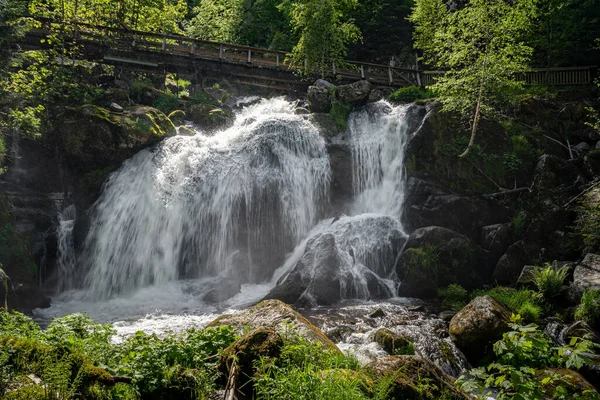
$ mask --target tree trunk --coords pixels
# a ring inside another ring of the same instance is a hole
[[[465,158],[470,152],[474,144],[475,139],[481,115],[481,104],[483,100],[484,86],[483,80],[480,85],[480,89],[477,102],[473,123],[470,140],[467,149],[463,153],[459,155],[459,158]]]

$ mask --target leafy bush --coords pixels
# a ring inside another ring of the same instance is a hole
[[[596,289],[588,288],[584,292],[579,306],[575,313],[575,319],[587,322],[590,326],[600,327],[600,290]]]
[[[189,96],[189,100],[192,105],[197,104],[203,104],[217,106],[219,105],[217,101],[216,101],[207,93],[203,91],[199,91]]]
[[[576,233],[582,237],[584,245],[594,252],[600,249],[600,189],[594,189],[585,195],[578,210],[578,218],[576,222],[575,229]]]
[[[161,93],[154,101],[153,106],[167,115],[179,108],[179,100],[177,96],[170,93]]]
[[[433,93],[428,89],[423,88],[415,86],[407,86],[399,89],[389,95],[389,100],[393,101],[406,102],[414,102],[418,100],[422,100],[427,99],[433,97]]]
[[[533,269],[532,274],[533,280],[539,292],[547,299],[552,299],[559,296],[564,288],[564,282],[568,274],[569,270],[567,266],[556,269],[550,264],[546,263],[544,268],[540,269]]]
[[[540,294],[532,290],[523,289],[519,290],[500,286],[498,286],[488,290],[477,290],[472,293],[474,297],[478,296],[489,295],[507,306],[519,314],[528,321],[537,322],[542,314],[543,309],[541,305],[542,301]]]
[[[486,367],[471,369],[468,374],[460,377],[457,381],[457,385],[465,391],[478,394],[481,398],[485,398],[493,392],[497,392],[495,398],[499,400],[510,399],[533,399],[542,398],[567,399],[577,398],[596,399],[600,398],[597,392],[576,393],[576,388],[561,376],[557,374],[550,374],[542,379],[538,378],[536,369],[547,367],[562,367],[578,369],[585,365],[592,365],[593,361],[586,356],[593,348],[599,346],[585,339],[579,338],[573,338],[568,346],[554,347],[550,338],[534,324],[523,325],[520,316],[513,314],[510,326],[511,330],[503,335],[502,339],[495,343],[493,347],[497,360]]]
[[[468,293],[462,286],[455,284],[450,284],[447,288],[443,289],[438,289],[438,296],[442,301],[442,307],[452,310],[459,310],[464,307],[467,303],[468,299]]]

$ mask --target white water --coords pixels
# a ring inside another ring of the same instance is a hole
[[[95,208],[94,217],[83,256],[90,265],[86,285],[96,299],[106,299],[116,295],[129,294],[144,287],[163,284],[184,278],[198,278],[228,273],[245,282],[261,283],[268,280],[285,255],[317,222],[320,207],[326,202],[330,177],[330,168],[324,141],[315,127],[304,118],[294,114],[292,105],[280,98],[245,107],[238,115],[233,127],[210,137],[200,132],[193,137],[179,136],[165,140],[155,151],[145,150],[126,162],[120,170],[111,176]]]
[[[69,205],[58,214],[57,239],[58,244],[57,255],[58,285],[58,289],[60,292],[73,288],[75,281],[76,269],[76,260],[73,239],[73,230],[76,218],[76,209],[75,205]]]

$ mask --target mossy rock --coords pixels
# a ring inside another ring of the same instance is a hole
[[[338,136],[345,133],[345,125],[343,126],[339,125],[331,114],[327,113],[312,113],[310,117],[311,122],[317,126],[321,135],[325,137],[326,139]]]
[[[365,370],[375,380],[391,376],[393,380],[387,399],[399,400],[454,399],[458,400],[471,399],[470,395],[459,390],[454,385],[454,379],[446,374],[430,360],[417,356],[392,356],[381,358],[366,365]]]
[[[69,110],[58,119],[55,125],[55,129],[60,152],[77,172],[84,173],[120,165],[125,160],[144,148],[155,144],[166,137],[176,135],[175,127],[168,117],[155,108],[144,106],[136,106],[127,108],[123,113],[112,113],[104,108],[88,104]]]
[[[192,104],[187,113],[189,119],[202,128],[207,129],[213,129],[223,127],[227,125],[233,121],[233,113],[228,109],[216,107],[210,104]]]
[[[551,383],[544,386],[545,390],[544,399],[555,399],[555,392],[558,386],[561,386],[566,392],[566,397],[560,397],[564,398],[596,399],[600,396],[595,387],[586,380],[582,375],[575,371],[567,369],[557,368],[546,368],[535,371],[535,379],[541,382],[545,379],[550,378],[552,379]]]
[[[393,355],[415,355],[415,350],[414,346],[409,339],[400,335],[394,333],[386,328],[381,328],[375,332],[375,342],[379,344],[388,354]]]
[[[313,342],[320,342],[327,348],[338,351],[337,346],[303,316],[294,310],[288,305],[278,300],[264,300],[250,309],[236,314],[226,314],[219,317],[210,323],[208,327],[229,325],[236,329],[241,333],[246,329],[255,329],[259,327],[264,327],[273,329],[278,332],[291,331]]]

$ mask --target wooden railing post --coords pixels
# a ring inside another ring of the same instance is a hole
[[[362,65],[360,66],[361,78],[364,79],[365,79],[365,76],[364,65]]]
[[[223,43],[220,43],[219,54],[219,59],[223,59],[224,46]]]
[[[276,56],[276,66],[278,66],[279,68],[280,62],[279,57],[279,53],[277,53]]]
[[[389,84],[391,85],[393,82],[393,72],[391,67],[388,67]]]
[[[190,54],[194,55],[195,53],[195,41],[193,40],[192,39]]]
[[[332,65],[333,76],[335,77],[336,73],[336,66],[335,61]]]
[[[163,36],[162,41],[162,50],[163,52],[166,51],[166,36]]]
[[[136,45],[137,35],[134,34],[133,36],[132,47],[134,47],[135,49]]]

